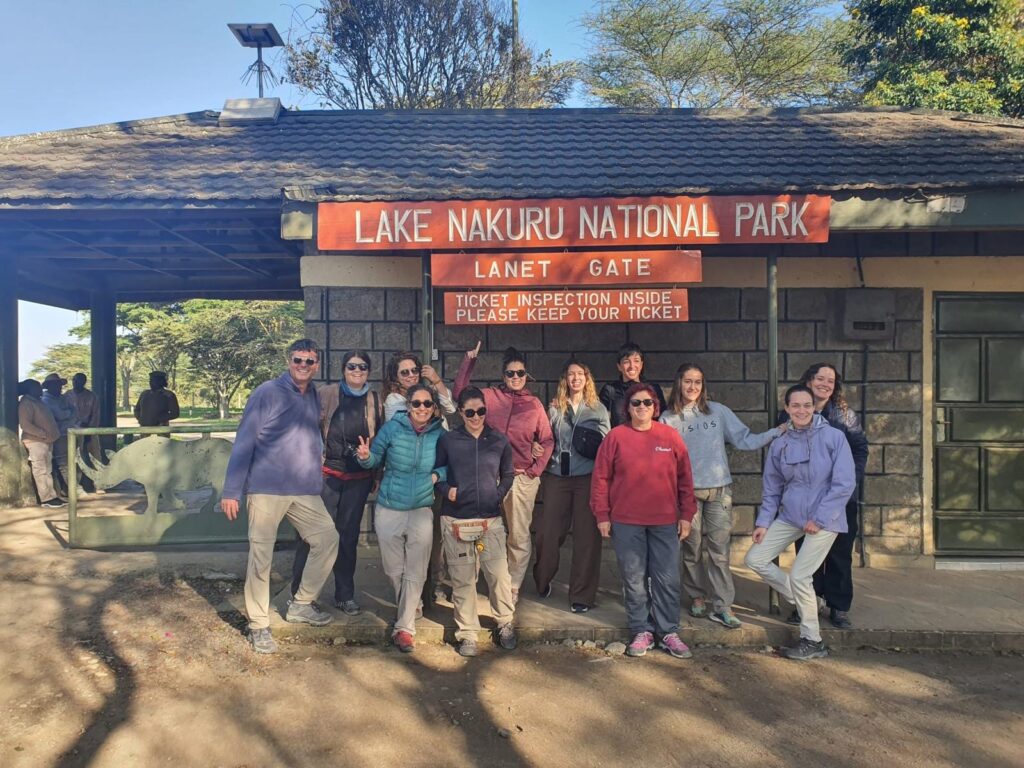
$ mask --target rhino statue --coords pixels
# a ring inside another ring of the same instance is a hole
[[[144,485],[147,498],[146,515],[156,515],[160,498],[173,505],[176,510],[185,509],[185,504],[175,496],[175,492],[213,486],[214,492],[200,511],[211,513],[221,496],[232,445],[228,440],[217,438],[184,441],[156,435],[152,435],[135,441],[116,452],[107,450],[108,463],[93,467],[86,463],[80,452],[77,458],[78,465],[98,488],[110,488],[129,478]]]

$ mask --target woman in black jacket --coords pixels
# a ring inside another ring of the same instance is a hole
[[[815,412],[821,414],[831,426],[843,432],[846,437],[854,459],[857,487],[846,505],[848,532],[839,534],[833,544],[825,560],[815,573],[813,579],[816,595],[824,600],[829,612],[830,623],[837,628],[846,629],[852,626],[848,614],[853,600],[852,555],[858,532],[858,513],[859,491],[863,484],[869,449],[868,441],[856,413],[848,404],[843,394],[842,378],[835,367],[824,362],[811,365],[798,382],[812,391]],[[795,612],[786,621],[799,624],[799,618]],[[780,423],[787,417],[783,413]]]
[[[447,467],[447,478],[436,485],[442,498],[441,521],[442,541],[452,587],[452,600],[461,656],[475,656],[477,652],[477,636],[480,626],[476,603],[477,571],[483,571],[488,587],[491,610],[498,627],[498,641],[502,648],[511,650],[517,647],[513,624],[514,607],[506,550],[506,534],[501,515],[501,501],[511,488],[514,476],[511,446],[505,436],[485,424],[486,408],[483,394],[477,387],[469,387],[459,392],[458,409],[463,419],[463,426],[442,436],[436,447],[436,467]]]

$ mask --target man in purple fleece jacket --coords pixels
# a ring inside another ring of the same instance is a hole
[[[278,650],[269,630],[270,575],[278,525],[286,515],[311,550],[299,588],[288,608],[286,621],[320,626],[330,623],[332,617],[313,603],[330,573],[337,554],[339,539],[335,526],[321,498],[322,474],[322,446],[319,397],[312,381],[319,367],[320,351],[311,339],[302,339],[291,344],[287,351],[288,369],[284,374],[257,387],[251,394],[242,416],[227,469],[221,507],[228,520],[236,520],[242,493],[246,494],[249,522],[249,554],[244,594],[249,623],[249,640],[256,653],[272,653]]]
[[[821,637],[812,576],[825,557],[837,535],[847,531],[845,506],[856,485],[854,464],[849,444],[844,434],[815,412],[812,391],[802,384],[788,388],[785,397],[785,408],[790,417],[791,428],[772,443],[765,465],[763,480],[763,496],[752,537],[754,542],[745,559],[746,565],[796,607],[801,620],[799,643],[782,651],[787,658],[801,660],[824,657],[829,653]],[[802,543],[788,576],[773,560],[792,543],[802,538]]]

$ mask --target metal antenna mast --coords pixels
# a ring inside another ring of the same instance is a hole
[[[283,46],[284,42],[273,24],[228,24],[229,28],[240,44],[244,47],[257,49],[257,60],[247,70],[242,82],[248,83],[254,74],[257,75],[259,98],[264,98],[264,77],[271,85],[276,84],[277,80],[270,67],[263,62],[263,49]]]

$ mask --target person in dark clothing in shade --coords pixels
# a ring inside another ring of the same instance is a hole
[[[362,609],[356,600],[354,579],[357,557],[357,547],[365,505],[374,483],[374,472],[359,465],[357,454],[360,439],[372,440],[384,420],[379,394],[370,388],[368,381],[371,365],[370,355],[362,350],[349,350],[342,358],[343,377],[339,383],[322,385],[318,391],[320,399],[320,426],[324,447],[322,498],[335,524],[340,540],[337,558],[333,567],[335,586],[334,605],[348,615],[358,615]],[[310,547],[301,541],[296,549],[293,567],[292,594],[297,593]]]
[[[617,367],[620,374],[619,379],[603,385],[599,393],[599,398],[609,412],[612,427],[630,422],[626,411],[626,392],[634,384],[647,381],[642,374],[644,366],[644,352],[637,343],[629,342],[619,348]],[[659,413],[666,412],[666,402],[661,386],[653,383],[652,390],[659,403]]]
[[[144,427],[169,426],[170,421],[178,418],[180,414],[180,409],[175,393],[167,389],[167,374],[162,371],[152,371],[149,376],[150,389],[141,394],[134,408],[134,414],[140,425]]]
[[[515,476],[513,449],[504,434],[486,424],[487,408],[483,391],[472,386],[461,389],[458,399],[458,409],[463,419],[463,426],[441,436],[436,449],[436,469],[445,469],[445,477],[435,485],[442,498],[441,523],[442,540],[452,586],[452,597],[460,655],[468,657],[477,656],[477,636],[480,629],[476,588],[478,573],[482,571],[487,582],[492,615],[498,625],[498,645],[507,650],[513,650],[517,643],[513,626],[514,604],[507,552],[506,533],[501,514],[502,501],[511,489]]]
[[[830,623],[841,630],[853,627],[849,615],[853,598],[852,556],[859,528],[858,512],[859,490],[863,485],[869,450],[868,442],[856,413],[847,403],[843,394],[842,379],[836,368],[823,362],[811,365],[798,382],[812,391],[815,412],[821,415],[829,424],[844,434],[851,450],[855,467],[856,486],[846,505],[846,531],[839,533],[820,567],[814,573],[813,582],[816,595],[823,600],[828,611]],[[799,617],[795,610],[786,620],[791,624],[799,624]],[[789,418],[784,412],[779,419],[780,424]]]

